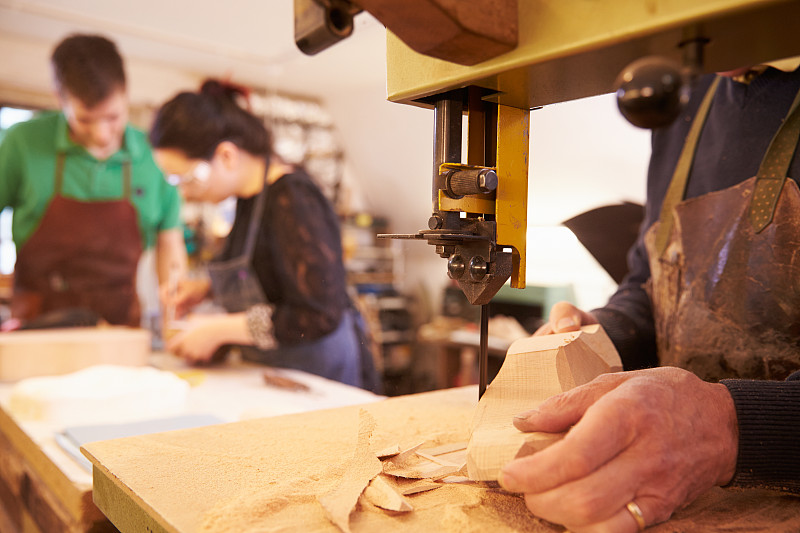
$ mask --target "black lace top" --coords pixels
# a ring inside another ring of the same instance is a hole
[[[346,287],[346,275],[342,260],[342,250],[339,222],[331,204],[304,171],[297,170],[280,178],[269,186],[260,229],[253,255],[253,266],[270,304],[275,306],[273,314],[274,334],[280,344],[295,344],[316,340],[334,331],[349,303]],[[255,203],[255,197],[238,199],[234,224],[219,259],[227,260],[243,254],[248,225]]]

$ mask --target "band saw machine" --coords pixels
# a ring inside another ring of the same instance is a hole
[[[541,106],[616,91],[621,113],[639,127],[659,127],[676,117],[686,99],[688,86],[699,73],[731,70],[800,54],[800,2],[780,0],[560,0],[295,0],[295,39],[300,50],[313,55],[353,33],[353,17],[366,10],[387,27],[387,88],[390,101],[434,109],[432,189],[432,211],[426,230],[382,237],[426,240],[447,263],[447,272],[472,304],[481,306],[479,396],[487,386],[488,303],[509,278],[512,288],[525,287],[529,129],[530,111]],[[461,142],[465,119],[467,139]]]

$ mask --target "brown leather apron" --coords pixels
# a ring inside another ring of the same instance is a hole
[[[660,364],[685,368],[710,381],[733,377],[760,379],[782,379],[800,367],[800,192],[795,180],[785,178],[800,136],[800,93],[796,98],[783,124],[772,140],[756,176],[730,188],[687,200],[683,199],[696,145],[717,85],[716,80],[711,86],[692,126],[662,207],[661,218],[646,233],[645,242],[650,260],[651,278],[647,286],[653,305]]]
[[[65,153],[58,153],[56,165],[54,195],[37,229],[19,251],[15,268],[15,284],[12,306],[12,315],[26,321],[51,311],[70,308],[90,309],[111,324],[139,326],[140,313],[136,287],[136,273],[142,247],[136,210],[130,201],[131,191],[131,162],[123,162],[123,198],[114,200],[81,201],[62,196],[62,187]]]

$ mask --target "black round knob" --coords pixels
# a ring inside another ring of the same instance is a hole
[[[636,60],[623,69],[615,83],[618,106],[622,114],[629,122],[638,127],[652,129],[666,126],[676,119],[688,99],[689,91],[684,81],[680,66],[666,57],[650,56]]]

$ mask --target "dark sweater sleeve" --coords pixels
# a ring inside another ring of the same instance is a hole
[[[785,381],[721,380],[729,390],[734,402],[738,421],[739,440],[736,472],[729,486],[778,490],[800,495],[800,372],[796,372]]]
[[[280,344],[290,345],[318,340],[335,330],[349,304],[346,289],[346,274],[343,265],[341,239],[338,219],[331,205],[308,176],[300,172],[281,178],[272,185],[262,227],[262,233],[267,236],[266,243],[269,250],[268,259],[263,259],[258,249],[256,259],[261,267],[260,274],[267,298],[276,305],[272,316],[276,338]]]

